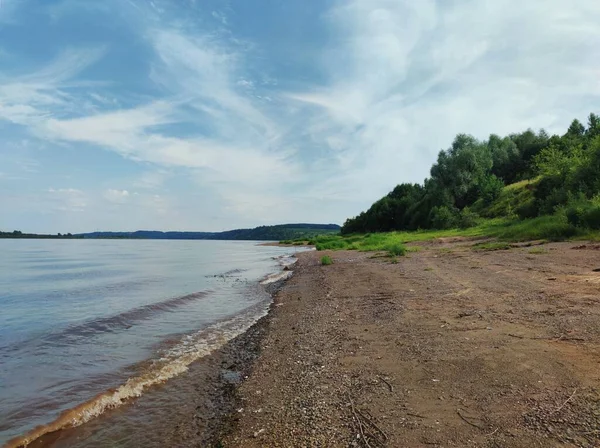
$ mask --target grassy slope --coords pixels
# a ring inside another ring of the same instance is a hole
[[[401,251],[400,247],[407,243],[447,237],[492,237],[504,242],[515,242],[535,240],[550,240],[554,241],[577,238],[582,239],[600,240],[600,232],[586,232],[569,225],[565,217],[558,214],[530,219],[520,220],[515,217],[515,210],[528,205],[533,199],[533,192],[537,184],[537,180],[521,182],[507,186],[497,200],[486,208],[480,204],[473,208],[481,215],[491,219],[482,219],[478,226],[466,229],[434,230],[407,232],[374,233],[363,235],[320,235],[308,241],[315,245],[318,250],[348,250],[371,251],[387,251],[391,254]]]

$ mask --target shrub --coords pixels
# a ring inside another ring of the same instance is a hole
[[[565,214],[569,223],[574,226],[583,228],[594,229],[600,229],[600,205],[591,201],[585,201],[579,200],[577,201],[573,201],[570,205],[565,208]]]
[[[538,212],[534,198],[527,201],[519,205],[516,209],[516,213],[520,219],[527,219],[537,217]]]
[[[455,213],[449,208],[445,206],[439,207],[433,207],[430,212],[429,217],[431,224],[432,228],[443,230],[444,229],[449,229],[457,226],[457,221]]]
[[[493,203],[496,199],[500,197],[504,187],[504,182],[493,174],[486,177],[482,182],[480,189],[480,195],[485,205],[489,205]]]
[[[464,229],[474,227],[478,224],[479,216],[478,214],[472,211],[466,206],[460,213],[459,220],[459,227]]]
[[[321,259],[321,263],[323,266],[332,265],[333,263],[333,261],[331,257],[329,256],[323,256]]]

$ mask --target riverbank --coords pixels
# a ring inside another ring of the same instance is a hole
[[[523,447],[560,445],[591,447],[600,444],[600,297],[600,252],[596,244],[556,243],[489,251],[466,240],[421,242],[420,249],[396,261],[354,251],[301,253],[293,276],[276,296],[259,341],[251,375],[234,390],[236,408],[217,439],[222,447],[302,446],[490,446]],[[320,266],[320,256],[331,255],[334,265]]]

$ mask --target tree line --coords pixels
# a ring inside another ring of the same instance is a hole
[[[502,137],[495,134],[483,141],[466,134],[458,134],[449,149],[440,151],[427,179],[421,184],[404,183],[397,186],[388,194],[374,203],[368,210],[346,221],[342,228],[342,234],[380,232],[399,230],[438,229],[473,226],[483,217],[494,217],[493,207],[499,200],[506,186],[527,180],[527,192],[514,208],[502,209],[502,214],[507,217],[524,219],[556,213],[573,225],[600,229],[600,117],[593,113],[588,116],[587,127],[575,118],[564,135],[550,135],[544,130],[537,132],[531,130]]]

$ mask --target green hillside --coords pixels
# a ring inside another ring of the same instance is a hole
[[[564,135],[549,135],[544,131],[535,132],[531,130],[502,137],[493,134],[486,141],[480,141],[471,136],[462,134],[457,136],[449,149],[440,152],[427,180],[422,184],[401,184],[358,216],[347,220],[342,229],[342,234],[400,231],[463,229],[487,227],[490,232],[508,238],[518,238],[518,231],[511,233],[508,228],[527,230],[536,226],[546,230],[548,238],[557,239],[600,229],[600,117],[591,113],[586,127],[575,119]],[[501,219],[502,225],[495,221],[496,232],[485,219]],[[544,237],[544,231],[539,231],[534,235]]]

